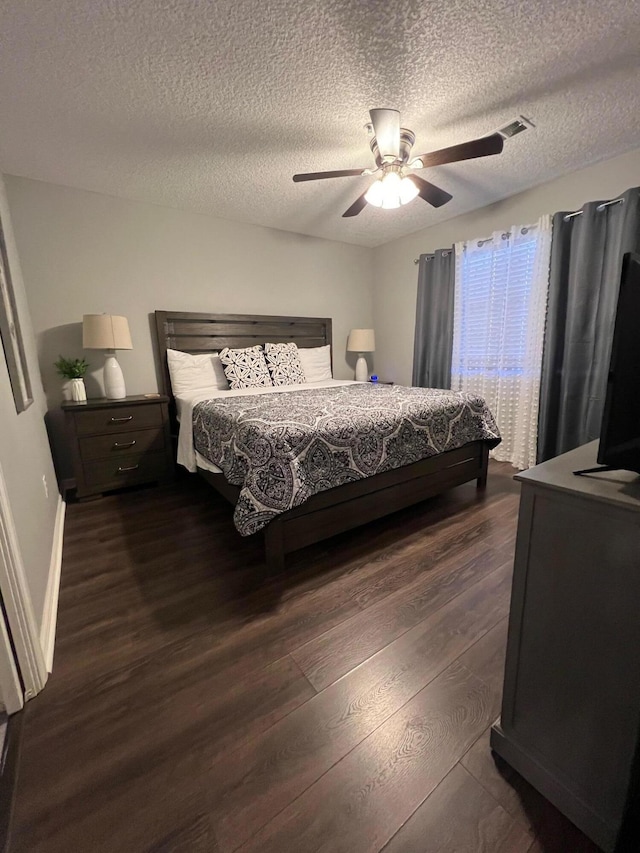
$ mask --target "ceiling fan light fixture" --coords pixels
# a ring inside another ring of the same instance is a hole
[[[372,184],[365,196],[366,201],[374,206],[386,209],[391,209],[399,207],[401,203],[399,190],[401,182],[400,176],[394,171],[386,173],[383,177]]]
[[[385,209],[394,209],[410,202],[418,195],[418,187],[407,177],[401,178],[397,171],[393,171],[386,174],[372,184],[365,195],[366,201],[371,205]]]
[[[371,185],[365,194],[365,198],[368,204],[377,207],[382,207],[383,198],[382,179],[376,179]]]
[[[415,199],[419,193],[419,189],[409,177],[403,177],[400,183],[399,192],[401,205],[407,204]]]
[[[382,188],[382,205],[383,209],[394,209],[400,206],[400,188],[401,180],[399,175],[396,171],[391,171],[383,177],[381,184]]]

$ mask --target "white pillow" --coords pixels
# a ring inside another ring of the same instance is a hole
[[[298,355],[307,383],[326,381],[332,379],[331,361],[331,348],[329,344],[321,347],[310,348],[298,347]]]
[[[167,348],[167,360],[174,397],[192,391],[221,390],[229,390],[229,385],[224,372],[223,366],[217,353],[206,353],[195,355]]]

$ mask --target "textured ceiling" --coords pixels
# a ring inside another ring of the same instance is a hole
[[[533,0],[527,3],[510,0],[401,0],[315,0],[21,0],[0,0],[0,166],[4,172],[328,238],[373,246],[478,207],[596,161],[638,146],[640,138],[640,17],[636,0]],[[416,154],[487,134],[521,113],[532,118],[537,127],[507,142],[502,156],[420,172],[452,193],[455,199],[437,212],[418,199],[401,210],[366,209],[348,221],[340,215],[372,180],[360,177],[293,185],[294,172],[371,166],[372,160],[364,127],[370,107],[398,107],[404,125],[417,132]]]

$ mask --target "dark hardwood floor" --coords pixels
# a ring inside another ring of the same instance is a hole
[[[488,490],[481,496],[470,483],[423,504],[289,556],[286,576],[262,583],[262,541],[237,536],[226,503],[194,476],[160,489],[141,490],[68,507],[54,672],[43,693],[27,705],[11,850],[69,853],[92,851],[227,853],[234,851],[344,851],[510,853],[594,853],[595,848],[512,770],[492,757],[488,731],[499,712],[518,496],[510,466],[491,463]]]

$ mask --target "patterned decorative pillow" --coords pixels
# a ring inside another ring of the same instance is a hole
[[[305,375],[300,361],[297,344],[291,343],[265,343],[265,357],[273,385],[276,386],[302,384],[306,382]]]
[[[224,371],[232,390],[246,388],[271,386],[272,384],[264,353],[261,346],[257,345],[252,347],[237,349],[231,349],[227,347],[220,351],[220,360],[224,367]]]

